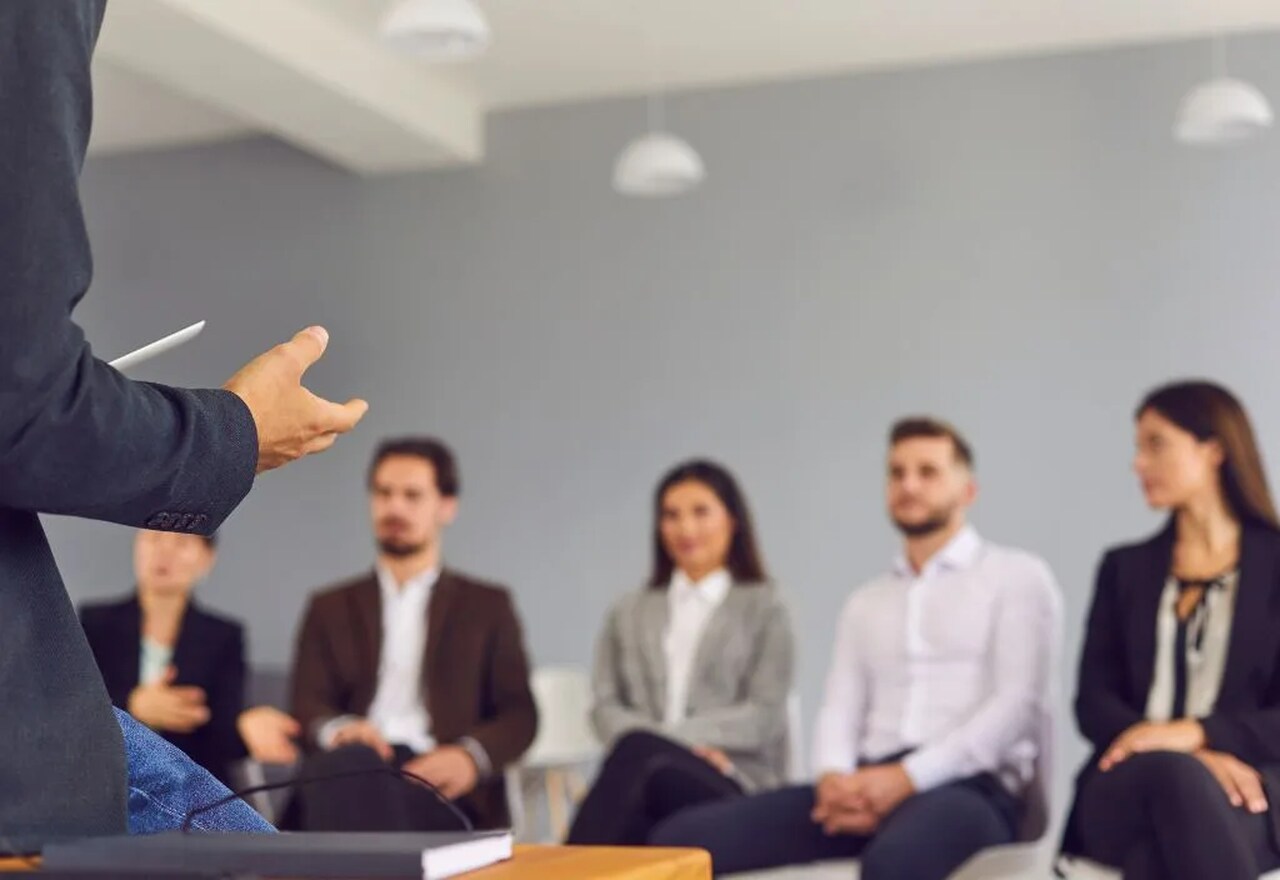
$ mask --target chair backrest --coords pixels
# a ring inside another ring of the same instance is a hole
[[[1035,743],[1037,751],[1032,779],[1027,789],[1024,800],[1024,811],[1018,839],[1022,842],[1033,842],[1042,838],[1049,829],[1053,799],[1052,783],[1054,771],[1054,712],[1047,706],[1041,706],[1036,724]]]
[[[245,701],[247,707],[269,705],[285,711],[289,710],[289,673],[286,669],[271,667],[253,667],[250,672],[246,688]]]
[[[550,666],[535,669],[531,677],[531,687],[539,714],[539,726],[536,738],[520,763],[530,767],[583,763],[593,760],[601,754],[601,747],[590,724],[592,693],[589,673],[582,667]]]

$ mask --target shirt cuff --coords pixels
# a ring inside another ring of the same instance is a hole
[[[342,715],[327,720],[319,724],[316,728],[315,738],[318,745],[325,750],[332,750],[334,746],[334,740],[340,729],[353,722],[360,720],[359,716],[353,715]]]
[[[493,769],[492,763],[487,751],[481,743],[472,737],[464,736],[457,741],[457,745],[465,750],[475,763],[480,780],[487,779],[492,775]]]
[[[937,747],[918,750],[903,759],[902,766],[917,792],[929,791],[952,780],[955,776],[949,756]]]

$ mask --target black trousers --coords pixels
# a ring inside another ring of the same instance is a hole
[[[1207,768],[1193,756],[1168,751],[1135,755],[1108,772],[1094,774],[1080,789],[1076,820],[1085,857],[1121,869],[1126,880],[1256,880],[1262,873],[1280,867],[1280,856],[1272,839],[1271,820],[1267,814],[1255,815],[1231,805],[1220,785]]]
[[[813,785],[790,787],[686,810],[660,825],[649,838],[654,846],[704,848],[711,853],[716,876],[819,861],[858,858],[863,880],[944,880],[981,849],[1013,842],[1021,804],[993,776],[983,775],[941,786],[909,798],[884,820],[874,835],[829,835],[810,818],[816,799]]]
[[[283,830],[336,832],[405,831],[461,831],[462,827],[459,819],[425,786],[385,771],[401,767],[415,756],[409,748],[396,746],[394,763],[387,765],[372,748],[357,743],[306,757],[298,776],[299,782],[279,824]],[[350,773],[362,775],[326,780],[329,775]]]
[[[681,745],[658,735],[646,732],[633,732],[619,739],[604,763],[591,789],[581,805],[566,842],[573,845],[641,845],[647,842],[651,830],[663,820],[688,807],[740,796],[744,793],[739,784]]]

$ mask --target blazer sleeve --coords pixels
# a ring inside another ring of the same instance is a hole
[[[244,710],[246,674],[245,650],[243,626],[230,625],[222,642],[215,665],[216,673],[208,688],[207,696],[210,713],[208,736],[221,764],[225,766],[246,756],[248,752],[238,733],[237,723],[240,713]]]
[[[0,508],[80,516],[151,528],[210,533],[251,489],[257,462],[257,435],[251,412],[235,394],[219,390],[187,391],[130,381],[95,357],[70,314],[90,284],[92,261],[77,185],[89,133],[91,112],[90,58],[102,16],[102,3],[91,0],[4,3],[0,55],[0,139],[0,415]],[[41,39],[53,29],[63,34],[58,40]]]
[[[538,720],[537,711],[530,684],[530,671],[520,623],[510,596],[504,591],[499,593],[494,613],[494,626],[490,643],[490,653],[485,684],[485,702],[493,708],[492,714],[464,735],[480,745],[489,761],[492,771],[496,772],[519,759],[533,742],[537,732]]]
[[[1201,720],[1208,746],[1213,750],[1228,753],[1253,766],[1280,763],[1280,708],[1274,704],[1270,707],[1251,711],[1233,712],[1216,712]]]
[[[326,626],[323,603],[314,597],[309,604],[296,640],[291,679],[291,712],[302,728],[304,741],[309,747],[316,748],[319,729],[326,721],[347,713],[336,672],[336,667],[329,633]]]
[[[780,739],[786,732],[786,703],[792,687],[794,668],[794,642],[788,613],[781,599],[775,596],[760,634],[755,653],[756,659],[750,671],[742,700],[736,704],[686,718],[671,731],[674,736],[692,745],[710,746],[731,752],[755,752]]]
[[[635,730],[661,731],[661,725],[647,714],[626,703],[623,697],[623,676],[625,672],[621,651],[620,618],[625,614],[626,600],[622,601],[610,610],[596,645],[592,677],[593,700],[590,720],[598,738],[608,746],[625,733]]]
[[[1118,595],[1117,565],[1115,553],[1107,553],[1099,566],[1093,599],[1087,621],[1085,639],[1080,662],[1075,707],[1076,718],[1081,732],[1097,750],[1107,749],[1124,730],[1143,720],[1143,713],[1130,702],[1125,682],[1126,659],[1123,648],[1122,631],[1123,623]]]

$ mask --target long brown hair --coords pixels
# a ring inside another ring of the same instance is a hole
[[[704,485],[716,495],[734,521],[735,527],[728,554],[727,566],[735,584],[764,582],[768,578],[758,546],[751,515],[744,494],[732,474],[723,466],[707,460],[692,460],[676,466],[662,478],[654,494],[653,509],[653,566],[648,586],[661,589],[668,585],[674,572],[674,562],[663,543],[661,533],[662,507],[667,491],[679,484],[692,481]]]
[[[1202,441],[1216,440],[1223,448],[1224,460],[1220,469],[1220,482],[1229,506],[1241,522],[1257,524],[1280,530],[1280,526],[1251,423],[1241,402],[1227,389],[1207,381],[1186,381],[1166,385],[1148,394],[1136,411],[1136,418],[1151,410]]]

